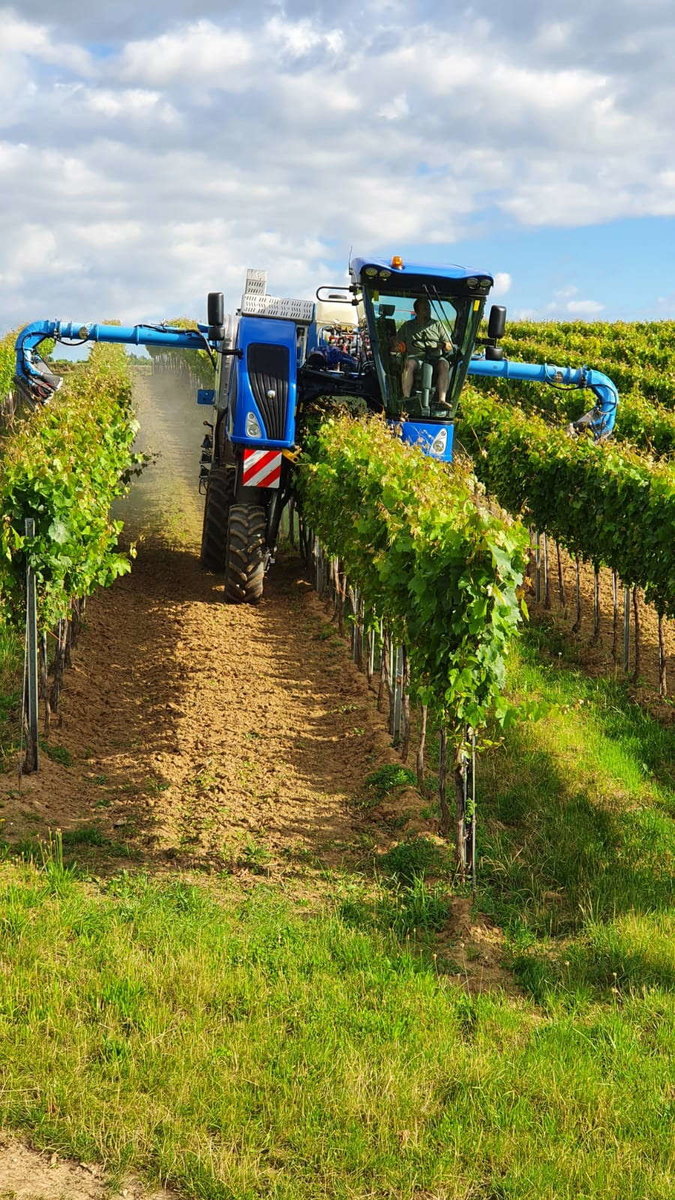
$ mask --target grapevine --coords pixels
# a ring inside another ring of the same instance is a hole
[[[359,588],[367,620],[387,622],[397,640],[407,648],[411,691],[460,745],[466,729],[483,730],[491,716],[503,721],[509,709],[504,696],[505,653],[522,617],[519,589],[525,568],[527,536],[522,526],[489,506],[469,471],[456,465],[449,476],[447,468],[399,441],[379,419],[357,420],[343,417],[325,422],[307,446],[300,463],[298,484],[303,513],[329,554],[339,558],[350,581]]]
[[[13,431],[2,442],[3,471],[0,480],[0,594],[4,618],[18,617],[22,611],[26,548],[23,528],[26,516],[36,519],[36,536],[28,552],[37,577],[40,626],[48,629],[67,615],[72,598],[88,596],[97,586],[106,585],[128,568],[128,559],[116,550],[121,524],[109,518],[111,501],[125,490],[125,476],[135,461],[132,446],[137,427],[130,407],[131,387],[124,349],[114,346],[95,346],[88,363],[70,374],[50,405],[19,420]]]
[[[675,615],[675,472],[669,463],[655,463],[621,446],[599,445],[587,439],[576,441],[539,418],[498,402],[498,398],[467,388],[463,393],[459,436],[474,462],[477,475],[491,494],[512,513],[525,515],[536,528],[551,535],[575,555],[598,566],[605,565],[616,571],[627,585],[644,587],[647,601],[653,603],[660,614]]]

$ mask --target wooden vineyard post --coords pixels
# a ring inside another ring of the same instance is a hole
[[[351,612],[351,620],[349,632],[350,651],[353,661],[356,661],[357,653],[357,624],[358,594],[356,590],[347,584],[347,591]]]
[[[401,756],[403,763],[407,763],[410,749],[410,706],[408,655],[404,645],[401,650],[402,660],[402,679],[401,683],[402,701],[401,738]]]
[[[313,538],[313,555],[315,574],[315,589],[320,599],[323,595],[322,576],[323,576],[322,565],[323,553],[318,539],[315,535]]]
[[[353,634],[354,640],[353,644],[354,650],[353,654],[354,660],[358,668],[362,670],[364,665],[363,640],[363,606],[359,590],[354,588],[354,623]]]
[[[332,614],[333,618],[337,619],[339,615],[340,605],[340,587],[339,560],[333,557],[331,560],[330,572],[331,584]]]
[[[26,568],[26,606],[24,688],[24,705],[22,717],[26,740],[23,768],[23,773],[33,773],[39,769],[39,734],[38,657],[37,600],[35,575],[29,559]],[[35,522],[33,518],[25,518],[25,537],[28,544],[35,538]]]
[[[464,882],[469,875],[475,890],[476,879],[476,835],[475,748],[475,734],[469,730],[470,752],[462,745],[454,765],[454,775],[456,806],[455,828],[456,834],[456,868],[459,881]]]
[[[624,673],[628,673],[629,665],[630,639],[630,589],[624,586],[623,613],[623,646],[622,665]]]
[[[50,703],[52,712],[56,713],[58,709],[64,671],[66,656],[67,621],[60,619],[57,624],[56,647],[54,658],[52,684],[50,694]]]
[[[340,636],[344,636],[345,630],[345,607],[347,592],[347,585],[345,573],[340,568],[339,561],[336,560],[336,572],[338,599],[337,604],[338,631]]]
[[[666,656],[664,629],[664,616],[662,612],[658,612],[658,641],[659,663],[659,694],[665,697],[667,693]]]
[[[599,568],[596,564],[594,568],[593,612],[593,625],[592,644],[598,643],[600,632],[600,573]]]
[[[572,632],[577,633],[581,626],[581,603],[580,580],[580,564],[578,556],[575,556],[575,588],[576,608],[575,621],[572,627]]]
[[[612,571],[612,603],[613,607],[612,626],[612,659],[615,664],[617,660],[618,626],[619,613],[618,598],[618,577],[616,571]]]
[[[416,771],[418,787],[421,789],[424,785],[425,771],[425,752],[428,716],[428,710],[427,705],[421,705],[421,724],[419,741],[416,759]]]
[[[445,730],[441,729],[439,736],[439,771],[438,780],[440,820],[439,825],[441,834],[446,837],[450,836],[452,820],[447,798],[447,735]]]
[[[368,686],[371,687],[373,682],[375,658],[375,635],[374,630],[370,628],[366,636],[366,675]]]
[[[40,689],[42,695],[44,706],[44,732],[45,740],[49,738],[51,726],[51,709],[49,693],[47,636],[44,632],[40,638],[39,661]]]
[[[383,623],[381,638],[380,671],[380,677],[377,700],[377,709],[380,713],[384,711],[384,703],[385,691],[387,694],[391,705],[391,690],[389,674],[390,655],[389,644],[389,635]]]
[[[541,564],[540,541],[540,535],[538,531],[535,534],[535,600],[538,605],[541,601]]]
[[[391,676],[393,687],[393,693],[390,714],[390,732],[394,746],[399,747],[401,736],[402,704],[403,662],[403,654],[402,647],[392,642],[391,651]]]
[[[542,536],[543,552],[544,591],[544,608],[548,610],[551,606],[550,584],[549,573],[548,542],[547,534],[544,532]]]
[[[641,661],[640,630],[639,597],[638,592],[638,588],[634,587],[632,591],[633,614],[634,620],[634,635],[635,639],[634,654],[634,665],[633,678],[636,683],[639,676]]]
[[[559,596],[561,605],[565,610],[567,606],[567,602],[560,547],[559,543],[556,542],[557,571]]]

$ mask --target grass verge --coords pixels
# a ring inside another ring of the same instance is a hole
[[[0,903],[3,946],[0,990],[1,1122],[28,1133],[34,1144],[87,1160],[101,1159],[117,1174],[133,1166],[151,1179],[168,1180],[200,1200],[354,1200],[358,1197],[551,1200],[606,1198],[665,1200],[672,1195],[667,1095],[672,1081],[666,1052],[672,1000],[659,985],[638,991],[620,982],[611,1003],[588,1000],[573,1011],[552,996],[545,1013],[532,1002],[498,995],[473,997],[389,936],[351,929],[334,916],[294,913],[271,891],[260,885],[245,901],[219,901],[199,886],[121,875],[102,889],[77,879],[56,854],[40,869],[28,864],[4,863]]]

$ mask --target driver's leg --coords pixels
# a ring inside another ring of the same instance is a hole
[[[440,358],[436,365],[436,383],[439,407],[446,406],[446,398],[449,386],[449,365],[446,359]]]
[[[417,359],[413,357],[406,357],[401,381],[402,385],[402,394],[404,399],[409,399],[411,395],[416,367],[417,367]]]

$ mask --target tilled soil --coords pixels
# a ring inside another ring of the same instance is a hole
[[[300,561],[291,553],[273,567],[259,606],[234,606],[224,603],[221,580],[203,573],[197,564],[202,505],[195,486],[198,442],[203,431],[184,392],[141,379],[136,392],[147,445],[154,435],[165,449],[122,514],[140,539],[132,572],[89,601],[85,631],[75,651],[61,701],[60,726],[49,733],[60,762],[43,755],[38,776],[4,779],[5,833],[11,839],[58,828],[82,833],[81,851],[86,851],[88,830],[98,830],[112,850],[149,860],[277,874],[316,860],[331,867],[353,862],[365,848],[387,843],[386,830],[369,821],[367,834],[356,804],[369,771],[395,758],[374,698],[302,574]]]

